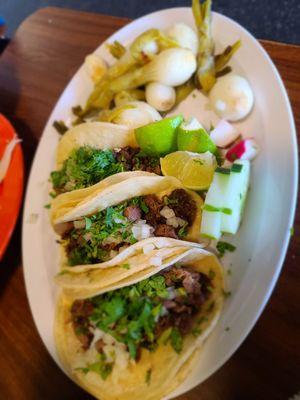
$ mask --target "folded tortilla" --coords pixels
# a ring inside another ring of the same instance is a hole
[[[114,206],[132,198],[146,195],[153,194],[160,198],[171,193],[175,189],[184,189],[195,202],[196,206],[196,215],[192,224],[189,228],[185,240],[195,242],[199,242],[200,238],[201,210],[203,202],[201,198],[197,193],[188,190],[183,187],[180,181],[173,177],[164,177],[145,172],[137,171],[133,172],[126,172],[113,175],[90,187],[65,193],[58,196],[53,200],[51,208],[51,221],[56,231],[59,232],[64,224],[70,222],[92,215],[109,207]],[[97,264],[72,267],[72,270],[78,267],[80,271],[111,266],[111,263],[99,263]],[[63,268],[67,268],[66,257],[62,256],[62,263]],[[121,253],[126,252],[131,250],[126,249]],[[133,247],[134,250],[139,247]]]
[[[74,149],[84,146],[90,146],[93,148],[102,150],[116,148],[122,148],[127,146],[138,147],[133,130],[126,126],[105,122],[86,122],[71,128],[63,135],[57,147],[56,159],[57,169],[61,168],[63,163]]]
[[[76,299],[82,299],[94,296],[115,288],[126,286],[128,282],[135,283],[142,277],[148,277],[164,268],[171,263],[175,263],[190,249],[201,249],[201,244],[163,237],[152,237],[138,242],[132,245],[110,260],[101,264],[85,265],[73,267],[64,266],[62,270],[55,278],[56,282],[64,291],[67,296]],[[202,249],[202,256],[208,256],[210,253]]]
[[[88,367],[99,361],[99,354],[92,343],[88,350],[83,350],[82,345],[75,334],[71,319],[71,310],[72,300],[64,294],[60,297],[57,307],[55,330],[55,336],[58,355],[65,369],[76,382],[95,397],[102,400],[130,400],[134,399],[157,400],[162,398],[176,388],[187,376],[196,357],[201,349],[203,343],[215,326],[219,318],[223,303],[223,269],[214,255],[196,246],[188,246],[179,256],[175,256],[177,250],[174,246],[174,259],[170,254],[170,261],[164,264],[163,269],[171,266],[176,262],[182,266],[191,268],[210,277],[211,286],[210,295],[201,306],[199,311],[193,318],[198,330],[183,335],[182,348],[179,353],[174,350],[169,341],[160,341],[157,348],[152,352],[143,347],[138,360],[129,359],[125,344],[117,353],[118,360],[123,360],[127,353],[127,363],[115,361],[111,372],[104,380],[95,369]],[[137,273],[127,280],[125,285],[129,286],[150,276],[157,274],[158,270],[154,267]],[[106,292],[110,292],[124,285],[124,281],[106,288]]]

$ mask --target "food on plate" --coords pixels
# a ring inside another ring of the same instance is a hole
[[[194,53],[192,54],[197,55],[199,43],[197,35],[193,29],[186,24],[184,23],[176,23],[170,27],[167,31],[167,35],[174,39],[178,44],[180,47],[189,49]]]
[[[213,180],[206,196],[203,208],[203,213],[201,223],[201,234],[205,236],[216,240],[220,239],[222,233],[227,233],[236,234],[240,224],[245,203],[250,179],[250,162],[247,160],[236,160],[230,168],[217,168],[214,174]]]
[[[253,138],[246,138],[241,140],[232,147],[227,151],[225,156],[228,161],[233,162],[237,159],[246,160],[251,160],[255,158],[259,151],[259,148],[256,142]]]
[[[114,103],[116,107],[124,105],[126,105],[130,102],[135,101],[144,101],[145,99],[145,91],[142,89],[130,89],[132,90],[122,91],[117,93],[114,98]]]
[[[147,102],[158,111],[168,111],[174,106],[176,98],[176,93],[174,88],[170,86],[165,85],[158,82],[152,82],[147,84],[145,93]]]
[[[188,80],[196,70],[196,60],[191,50],[180,48],[169,48],[159,53],[148,63],[140,67],[130,70],[124,74],[112,79],[106,80],[104,79],[96,85],[94,90],[89,97],[85,107],[83,111],[83,115],[94,109],[107,109],[115,96],[120,91],[133,89],[148,83],[156,81],[169,86],[177,86],[182,84]]]
[[[56,158],[57,169],[52,172],[50,177],[53,189],[55,195],[73,190],[84,188],[95,184],[105,178],[120,172],[140,170],[155,173],[161,176],[159,161],[158,157],[149,157],[139,150],[132,130],[125,126],[99,122],[88,122],[72,128],[64,135],[58,144]]]
[[[113,43],[106,43],[106,47],[111,54],[114,58],[119,59],[125,54],[126,50],[126,49],[120,42],[115,40]]]
[[[152,123],[142,127],[135,129],[135,134],[136,140],[142,151],[151,156],[158,156],[168,154],[177,149],[177,129],[183,120],[182,115],[172,116],[173,117],[166,118],[160,121]]]
[[[204,190],[208,189],[212,181],[215,168],[217,164],[215,156],[210,151],[200,154],[187,151],[177,151],[167,155],[160,160],[162,173],[166,176],[173,176],[180,180],[185,187],[194,190]]]
[[[60,360],[76,382],[97,398],[105,400],[116,399],[122,400],[143,398],[149,400],[160,399],[179,385],[186,377],[193,365],[193,359],[218,321],[223,303],[223,274],[222,269],[216,257],[208,252],[196,247],[186,247],[185,251],[176,258],[176,264],[172,260],[159,268],[151,268],[131,276],[126,281],[112,287],[108,286],[101,294],[84,299],[61,296],[58,302],[56,315],[55,332],[56,345]]]
[[[161,120],[162,118],[158,111],[149,104],[143,101],[128,101],[110,110],[104,110],[99,113],[99,120],[104,121],[111,122],[122,125],[127,126],[132,129],[149,124],[153,122]]]
[[[211,139],[216,145],[217,146],[221,148],[225,148],[229,146],[231,144],[241,135],[238,129],[227,121],[223,119],[224,120],[220,120],[213,130],[210,133],[210,137]]]
[[[180,182],[174,177],[162,177],[151,173],[135,171],[137,172],[125,172],[108,177],[97,184],[84,189],[77,190],[59,195],[52,201],[51,210],[51,221],[55,230],[61,237],[64,256],[63,264],[73,266],[79,265],[100,264],[110,260],[134,243],[152,236],[161,237],[180,238],[197,242],[199,238],[202,200],[199,195],[184,188]]]
[[[218,74],[227,73],[224,70],[231,57],[240,46],[240,42],[238,41],[231,46],[227,47],[222,54],[215,56],[214,53],[214,41],[212,36],[211,23],[212,16],[211,15],[211,10],[212,0],[206,0],[201,4],[199,0],[192,0],[192,9],[199,38],[199,47],[197,57],[197,70],[196,75],[199,86],[206,94],[212,89],[216,82]]]
[[[210,103],[219,117],[231,121],[237,121],[246,117],[250,112],[254,103],[254,97],[253,92],[249,83],[246,79],[238,75],[230,74],[220,78],[211,90],[209,94]]]
[[[228,63],[241,44],[239,40],[217,55],[211,27],[211,1],[192,0],[192,9],[197,31],[178,21],[165,32],[155,28],[143,32],[127,47],[116,41],[106,47],[116,60],[110,67],[96,54],[86,57],[85,67],[95,86],[84,107],[77,106],[72,109],[76,118],[71,129],[62,121],[54,122],[63,135],[57,147],[56,170],[50,174],[54,192],[50,213],[51,223],[59,238],[61,253],[61,269],[54,279],[62,291],[57,308],[55,334],[58,353],[65,368],[78,383],[97,398],[122,400],[140,398],[155,400],[168,394],[184,380],[191,368],[193,357],[217,322],[222,307],[224,290],[223,271],[216,256],[203,249],[209,243],[223,255],[226,249],[232,251],[236,246],[220,241],[223,233],[236,234],[240,226],[250,181],[250,162],[259,151],[254,139],[242,138],[240,130],[230,123],[246,117],[253,107],[254,99],[252,90],[246,78],[231,73]],[[194,90],[207,96],[207,104],[199,113],[199,119],[192,117],[186,119],[174,108]],[[205,112],[213,116],[213,121],[200,123]]]
[[[102,79],[105,74],[107,70],[107,65],[105,62],[99,55],[95,54],[90,54],[85,58],[84,65],[84,66],[88,74],[94,83],[96,83]]]
[[[111,289],[125,285],[128,280],[132,280],[141,275],[147,275],[152,271],[162,268],[171,262],[175,263],[187,250],[195,247],[202,248],[203,244],[165,237],[155,237],[153,236],[135,243],[120,253],[111,260],[98,264],[83,265],[74,267],[65,265],[61,271],[55,276],[55,281],[63,290],[63,294],[74,299],[93,297],[106,291],[108,287]]]
[[[177,140],[178,150],[202,153],[209,151],[214,154],[216,153],[217,147],[215,143],[207,132],[197,119],[192,116],[189,120],[182,122],[177,131]]]

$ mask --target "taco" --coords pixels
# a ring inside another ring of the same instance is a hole
[[[135,243],[150,237],[165,237],[197,242],[199,240],[202,200],[200,196],[194,192],[184,189],[181,183],[174,177],[161,177],[150,173],[137,171],[117,174],[106,179],[91,187],[62,194],[53,200],[51,208],[51,218],[54,228],[61,236],[61,241],[64,253],[63,267],[71,267],[85,265],[86,269],[95,264],[99,267],[104,263],[112,259]]]
[[[131,399],[158,400],[173,390],[186,378],[199,349],[218,321],[223,302],[223,275],[222,268],[214,255],[196,246],[190,246],[174,261],[167,263],[159,270],[144,271],[132,276],[125,285],[109,287],[102,294],[86,299],[71,299],[63,295],[59,299],[56,316],[55,335],[58,355],[64,367],[77,383],[97,398],[104,400],[124,400]]]
[[[122,172],[140,170],[155,173],[161,175],[159,157],[150,157],[141,152],[136,142],[133,130],[126,126],[103,122],[86,122],[72,128],[65,133],[58,144],[56,158],[56,170],[52,172],[50,178],[52,183],[54,196],[66,192],[87,187],[97,183],[109,176]]]

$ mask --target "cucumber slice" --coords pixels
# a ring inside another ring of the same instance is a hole
[[[227,201],[226,201],[231,170],[228,168],[216,168],[213,179],[206,196],[205,201],[204,210],[211,211],[213,210],[222,212],[230,215],[232,210],[228,206]]]
[[[202,212],[201,227],[200,232],[202,236],[207,237],[214,240],[219,240],[221,236],[221,212],[215,211],[208,211],[204,209]]]
[[[221,232],[227,233],[236,234],[239,228],[245,203],[250,179],[250,162],[247,160],[237,160],[233,165],[231,169],[230,177],[227,190],[226,200],[224,203],[224,207],[231,210],[231,214],[222,213],[221,221]]]

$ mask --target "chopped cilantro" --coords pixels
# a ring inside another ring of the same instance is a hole
[[[186,223],[179,229],[178,234],[179,238],[182,238],[186,236],[188,232],[188,222],[184,222]]]
[[[108,260],[110,257],[110,248],[105,246],[105,239],[118,244],[132,244],[136,242],[131,229],[132,223],[124,217],[123,213],[125,209],[132,202],[129,200],[113,207],[110,207],[91,216],[85,218],[85,228],[74,228],[65,235],[65,247],[68,258],[69,265],[91,264]]]
[[[155,337],[155,329],[156,323],[162,312],[162,300],[168,297],[168,293],[165,278],[161,275],[154,275],[133,285],[97,296],[91,299],[94,306],[93,314],[90,316],[90,320],[101,330],[110,334],[117,340],[124,343],[127,347],[131,358],[136,358],[140,347],[145,347],[151,351],[155,349],[158,343],[162,342],[165,343],[170,340],[172,346],[176,352],[180,352],[182,347],[182,336],[177,328],[166,329],[160,336]]]
[[[231,296],[231,291],[225,291],[223,288],[222,292],[224,297],[227,298]]]
[[[151,381],[152,368],[151,370],[151,368],[147,370],[146,373],[145,377],[145,381],[147,385],[150,385]]]
[[[90,218],[86,217],[84,217],[85,221],[85,229],[88,230],[91,228],[92,224],[92,220]]]
[[[88,146],[84,146],[73,150],[68,158],[65,160],[61,169],[57,171],[53,171],[50,177],[55,191],[59,192],[65,192],[90,186],[111,175],[124,171],[124,166],[115,160],[114,154],[112,150],[104,150],[94,149]]]
[[[55,121],[53,122],[53,126],[60,135],[63,135],[68,129],[68,128],[64,122],[65,121],[59,120],[61,121]]]
[[[122,264],[121,267],[127,270],[131,269],[130,268],[130,264],[128,263],[124,263],[126,264]]]
[[[202,333],[202,330],[197,326],[193,328],[192,331],[193,336],[197,337],[198,336]]]
[[[226,252],[226,251],[231,252],[235,251],[236,247],[233,245],[229,243],[223,241],[219,241],[216,247],[219,253],[219,256],[220,258],[223,257]]]
[[[215,271],[214,271],[210,269],[208,275],[208,276],[212,281],[214,279],[216,274]]]
[[[183,339],[181,334],[178,329],[179,328],[173,328],[171,333],[170,338],[171,344],[174,350],[178,353],[180,353],[182,349],[183,343]]]
[[[75,369],[86,374],[91,371],[96,373],[100,375],[103,380],[106,380],[109,375],[111,374],[113,367],[114,364],[112,362],[108,362],[106,361],[106,357],[104,353],[100,354],[100,358],[97,362],[90,364],[89,364],[85,367],[80,367]]]
[[[44,204],[44,208],[49,209],[51,208],[51,204],[50,203],[45,205]]]

